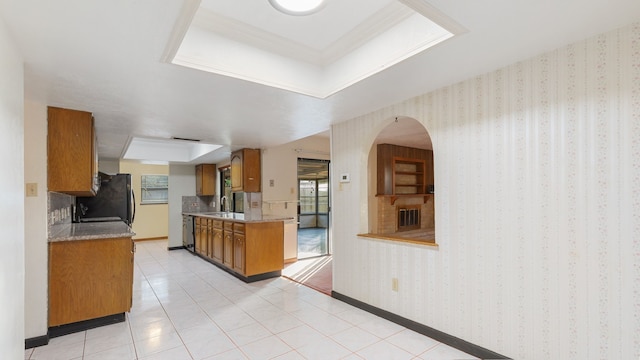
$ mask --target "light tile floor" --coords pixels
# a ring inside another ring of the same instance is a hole
[[[167,240],[136,243],[133,307],[125,322],[51,339],[48,345],[25,351],[25,359],[45,360],[50,359],[168,359],[172,360],[189,359],[349,359],[385,359],[463,360],[476,358],[441,343],[284,278],[278,278],[247,284],[184,250],[167,251]]]

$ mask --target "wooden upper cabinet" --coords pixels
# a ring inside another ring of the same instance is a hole
[[[231,155],[231,191],[257,192],[261,192],[261,166],[260,149],[245,149],[247,148],[233,152]]]
[[[201,196],[210,196],[215,195],[216,171],[216,164],[201,164],[196,166],[196,195]]]
[[[47,153],[48,171],[48,191],[65,193],[77,196],[94,196],[98,190],[100,183],[98,175],[98,163],[97,140],[93,116],[89,112],[50,107],[48,107],[48,116]]]

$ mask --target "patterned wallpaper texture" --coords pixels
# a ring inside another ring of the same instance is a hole
[[[341,186],[334,177],[333,208],[334,290],[516,359],[638,359],[640,355],[640,24],[634,24],[406,101],[365,116],[332,126],[332,157],[334,173],[351,173],[352,182]],[[359,237],[358,233],[367,232],[367,195],[367,168],[367,157],[375,136],[397,116],[410,116],[424,124],[434,143],[437,249]],[[399,278],[399,292],[390,290],[393,277]]]

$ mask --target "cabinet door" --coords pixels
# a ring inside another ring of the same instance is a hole
[[[240,274],[244,275],[245,271],[245,234],[234,234],[234,258],[233,269]]]
[[[97,139],[94,126],[94,120],[92,114],[88,112],[49,107],[48,112],[47,157],[48,190],[79,196],[94,196],[99,186],[97,160]]]
[[[232,153],[231,158],[231,177],[232,191],[257,192],[261,192],[261,168],[260,149],[242,149]]]
[[[201,164],[196,166],[196,195],[201,196],[211,196],[215,195],[216,169],[216,164]]]
[[[232,152],[230,164],[231,170],[231,185],[232,191],[243,191],[243,153],[241,149],[240,151]]]
[[[196,171],[196,195],[201,195],[202,193],[202,177],[203,169],[201,165],[199,165],[195,167]]]
[[[223,241],[223,231],[221,227],[216,227],[214,223],[213,232],[213,250],[212,257],[216,262],[223,263],[223,255],[224,257],[223,248],[224,248]],[[213,220],[216,221],[218,220]]]
[[[199,254],[201,254],[202,242],[203,241],[202,236],[202,225],[201,227],[202,218],[200,217],[196,217],[195,220],[195,228],[194,232],[195,238],[194,242],[195,252]]]
[[[132,293],[134,244],[129,236],[128,238],[116,238],[55,242],[49,243],[49,302],[48,323],[50,327],[103,317],[129,311],[131,307]]]
[[[261,164],[260,149],[243,149],[243,191],[248,192],[261,192]]]
[[[223,239],[223,246],[224,250],[223,260],[223,264],[231,269],[233,266],[233,252],[234,248],[233,239],[233,223],[229,222],[224,222]]]
[[[212,219],[207,219],[207,251],[206,253],[208,258],[212,259],[213,257],[213,238]]]

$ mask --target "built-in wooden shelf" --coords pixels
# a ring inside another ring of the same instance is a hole
[[[390,199],[389,200],[391,205],[394,205],[397,200],[401,198],[413,198],[420,197],[423,199],[423,203],[427,203],[428,199],[434,195],[434,194],[429,193],[431,194],[404,194],[386,195],[384,194],[376,195],[376,197],[381,197]]]

